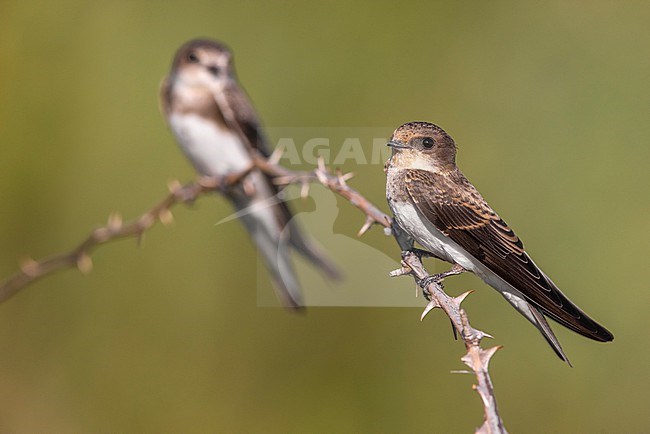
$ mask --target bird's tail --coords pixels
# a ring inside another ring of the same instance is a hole
[[[540,309],[529,304],[528,305],[532,315],[532,319],[525,315],[538,329],[558,356],[570,366],[573,366],[564,352],[559,341],[555,335]]]
[[[502,290],[500,292],[504,297],[514,308],[531,322],[540,332],[560,359],[571,365],[570,361],[564,352],[561,345],[540,309],[526,301],[518,292]]]
[[[296,250],[319,269],[325,276],[333,281],[337,282],[341,281],[343,277],[341,272],[335,264],[328,258],[326,254],[314,240],[307,237],[302,233],[296,221],[293,219],[287,223],[287,227],[289,234],[289,244]]]
[[[283,306],[292,310],[299,310],[303,308],[303,301],[299,282],[291,260],[289,232],[281,231],[279,227],[273,227],[268,225],[261,216],[255,213],[242,214],[239,219],[245,226],[255,246],[261,255],[274,283],[274,289]]]

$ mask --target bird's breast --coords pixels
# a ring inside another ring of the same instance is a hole
[[[183,151],[200,174],[208,176],[223,176],[233,172],[243,171],[250,166],[251,157],[246,147],[241,141],[238,135],[223,125],[194,113],[174,113],[169,116],[169,123]]]

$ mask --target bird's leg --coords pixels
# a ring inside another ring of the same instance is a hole
[[[438,256],[431,252],[426,250],[413,247],[413,248],[410,249],[402,252],[402,256],[404,259],[405,254],[408,253],[412,253],[416,255],[419,259],[426,258],[434,258],[439,259],[444,261],[444,259]]]
[[[430,275],[419,281],[419,285],[423,290],[423,294],[426,299],[429,300],[431,299],[431,295],[428,290],[428,286],[432,283],[436,283],[442,287],[442,281],[448,276],[461,274],[467,271],[463,267],[458,264],[454,264],[450,270],[446,272]]]

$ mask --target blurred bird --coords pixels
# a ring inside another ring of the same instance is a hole
[[[268,144],[261,129],[259,119],[235,75],[232,52],[223,44],[212,40],[198,39],[189,41],[179,48],[174,57],[169,75],[164,80],[161,87],[162,110],[180,146],[199,174],[207,176],[222,176],[243,171],[250,167],[255,151],[266,157],[270,155]],[[254,170],[239,184],[226,193],[236,210],[235,214],[244,225],[265,262],[275,283],[276,292],[285,307],[296,309],[303,305],[299,283],[292,265],[290,251],[295,249],[317,267],[328,277],[334,280],[340,279],[340,274],[336,267],[320,250],[313,241],[301,232],[288,205],[282,200],[278,187],[272,183],[270,178],[258,170]]]
[[[456,143],[442,128],[428,122],[410,122],[397,128],[388,144],[394,150],[387,164],[387,199],[395,218],[395,223],[408,235],[399,242],[403,250],[412,249],[415,240],[436,257],[455,265],[451,271],[439,276],[445,276],[470,270],[502,294],[510,304],[536,326],[560,358],[570,364],[559,342],[545,319],[545,315],[575,332],[594,340],[604,342],[613,340],[613,335],[573,304],[537,266],[527,254],[520,239],[494,211],[456,166]]]

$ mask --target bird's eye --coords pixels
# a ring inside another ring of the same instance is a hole
[[[199,61],[199,59],[197,55],[193,52],[192,52],[190,53],[189,53],[187,58],[190,63],[198,63]]]
[[[210,66],[206,69],[214,76],[217,77],[220,73],[220,68],[215,66]]]
[[[429,149],[433,147],[434,145],[434,141],[431,137],[427,137],[423,139],[422,143],[425,148]]]

